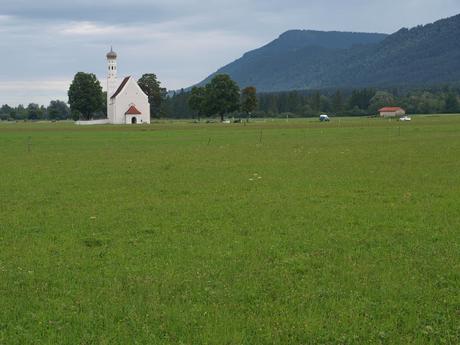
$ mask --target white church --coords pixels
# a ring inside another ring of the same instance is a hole
[[[150,124],[150,105],[148,101],[148,97],[140,87],[134,78],[130,76],[126,77],[119,84],[117,77],[117,54],[112,50],[106,55],[108,64],[107,89],[107,123],[114,124]]]

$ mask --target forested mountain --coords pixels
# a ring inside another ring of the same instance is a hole
[[[216,74],[228,74],[242,87],[252,85],[257,87],[258,91],[278,91],[348,87],[359,87],[420,86],[434,84],[456,82],[460,80],[460,15],[435,22],[435,23],[408,29],[402,29],[392,35],[359,33],[304,31],[297,30],[284,33],[276,40],[263,47],[247,53],[241,58],[217,71]],[[208,79],[199,84],[207,83]]]

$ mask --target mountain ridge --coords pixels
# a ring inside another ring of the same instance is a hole
[[[434,83],[452,82],[460,79],[460,14],[431,23],[410,28],[403,28],[392,34],[304,30],[290,30],[283,33],[276,39],[261,47],[247,52],[240,58],[223,67],[197,85],[204,85],[216,74],[228,74],[242,87],[253,85],[261,92],[317,89],[336,87],[351,87],[415,85]]]

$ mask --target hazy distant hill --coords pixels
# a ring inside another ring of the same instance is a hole
[[[241,58],[215,72],[228,74],[242,86],[254,85],[261,91],[280,91],[296,89],[311,89],[340,87],[419,85],[460,81],[460,15],[431,24],[410,29],[403,29],[391,35],[360,33],[307,31],[296,30],[287,32],[266,46],[247,53]],[[200,84],[207,82],[211,76]]]

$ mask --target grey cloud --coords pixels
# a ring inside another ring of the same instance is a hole
[[[116,21],[124,23],[141,22],[156,22],[198,15],[204,15],[224,19],[223,24],[227,21],[244,21],[259,17],[261,15],[278,15],[280,21],[290,21],[289,17],[280,17],[285,14],[311,19],[314,23],[318,21],[331,21],[323,15],[330,15],[334,22],[342,16],[341,20],[336,21],[339,26],[351,18],[359,17],[366,22],[370,19],[393,24],[408,17],[415,18],[419,17],[422,22],[431,14],[450,13],[454,9],[459,9],[460,5],[457,0],[408,0],[397,3],[392,0],[373,1],[369,0],[325,0],[321,1],[315,0],[251,0],[235,0],[231,1],[207,0],[198,1],[174,0],[165,1],[145,0],[76,0],[72,1],[46,0],[39,1],[31,0],[1,0],[0,5],[0,13],[29,19],[89,21],[108,22]]]
[[[66,89],[61,87],[78,71],[95,72],[103,81],[105,70],[105,54],[110,45],[114,45],[119,54],[120,73],[139,75],[145,72],[156,72],[165,86],[172,89],[188,86],[202,79],[223,65],[241,56],[244,52],[261,46],[288,29],[305,29],[382,32],[391,33],[404,26],[409,27],[460,13],[460,2],[456,0],[407,0],[401,3],[390,0],[302,0],[260,0],[246,1],[242,0],[224,1],[210,0],[194,1],[178,0],[162,1],[140,0],[77,0],[71,1],[41,0],[0,0],[0,50],[4,52],[0,66],[0,103],[42,102],[47,98],[66,98]],[[22,86],[21,93],[18,87],[7,87],[12,84]]]

